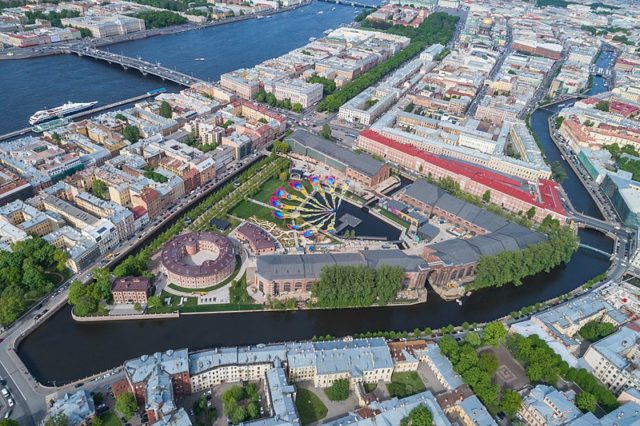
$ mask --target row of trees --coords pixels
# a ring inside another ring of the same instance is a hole
[[[206,6],[209,4],[204,0],[134,0],[136,3],[155,7],[172,11],[184,12],[195,7]]]
[[[380,63],[367,72],[355,78],[344,85],[338,90],[324,98],[318,105],[318,111],[324,111],[335,112],[346,102],[357,95],[365,89],[372,86],[384,77],[398,68],[407,61],[413,58],[428,45],[436,43],[446,44],[453,36],[458,18],[441,12],[430,15],[417,29],[404,27],[398,28],[393,27],[387,30],[391,33],[405,35],[412,39],[411,43],[404,49],[396,55],[385,61]]]
[[[162,28],[170,26],[181,25],[188,22],[187,18],[170,11],[154,11],[148,10],[146,11],[142,11],[136,14],[137,18],[144,20],[146,28]]]
[[[485,350],[478,353],[477,348],[482,344],[496,346],[503,342],[507,333],[503,323],[495,322],[487,325],[482,341],[474,331],[467,334],[464,341],[459,343],[451,336],[443,337],[438,344],[443,354],[451,361],[455,370],[470,387],[491,413],[497,413],[502,411],[512,418],[520,408],[522,400],[519,394],[511,390],[501,391],[500,387],[491,381],[500,363],[492,350]]]
[[[11,244],[11,251],[0,251],[0,323],[6,325],[16,320],[30,305],[34,301],[53,290],[55,279],[51,276],[63,277],[62,273],[66,270],[66,262],[68,257],[66,251],[56,248],[40,237],[34,237]]]
[[[358,307],[369,306],[376,302],[380,305],[385,305],[394,300],[401,285],[404,275],[404,271],[401,267],[384,265],[380,266],[377,270],[371,267],[362,266],[329,265],[322,268],[320,275],[320,281],[314,285],[313,294],[319,306],[326,307]]]
[[[80,12],[64,9],[60,11],[51,11],[47,12],[39,11],[29,11],[25,12],[25,16],[27,19],[26,23],[30,25],[35,23],[37,19],[44,20],[48,20],[52,26],[57,27],[63,27],[61,20],[67,18],[74,18],[80,16]]]
[[[267,92],[263,89],[260,89],[256,96],[256,101],[267,104],[273,107],[276,107],[294,111],[295,112],[302,112],[303,108],[302,104],[298,103],[292,103],[290,99],[278,100],[273,93]]]
[[[512,354],[524,367],[528,377],[533,382],[554,385],[560,377],[576,383],[582,389],[582,393],[587,393],[593,396],[599,405],[607,412],[614,410],[619,404],[614,394],[598,382],[596,378],[585,369],[578,369],[571,367],[542,340],[536,335],[525,337],[514,333],[507,340],[507,346]],[[582,396],[583,404],[592,397]],[[591,407],[587,410],[591,411]]]
[[[152,280],[155,278],[148,269],[150,256],[172,238],[179,234],[186,226],[184,219],[181,218],[161,234],[150,242],[141,250],[135,255],[130,255],[117,266],[113,272],[116,277],[131,276],[144,276]],[[185,215],[192,221],[208,212],[220,212],[214,206],[237,189],[243,188],[236,188],[232,183],[228,183],[201,202]],[[276,177],[280,169],[287,169],[289,163],[287,159],[279,157],[268,157],[259,161],[237,177],[237,180],[243,184],[253,177],[260,171],[268,167],[274,168]]]
[[[524,278],[543,271],[548,272],[553,268],[570,260],[572,255],[578,248],[578,240],[573,231],[569,227],[561,226],[557,220],[548,217],[543,220],[539,230],[548,236],[547,240],[534,244],[523,250],[509,251],[492,256],[483,256],[480,260],[476,270],[475,280],[467,286],[470,290],[494,286],[498,287],[507,284],[521,285]]]

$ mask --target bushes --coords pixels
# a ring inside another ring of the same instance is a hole
[[[329,388],[325,389],[325,393],[331,401],[342,401],[347,399],[349,395],[349,381],[346,379],[340,379],[335,381]]]
[[[615,329],[614,325],[610,323],[597,321],[591,321],[582,326],[579,332],[580,336],[589,341],[594,342],[613,333]]]

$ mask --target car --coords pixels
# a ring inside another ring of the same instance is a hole
[[[75,383],[74,388],[79,388],[83,386],[85,384],[82,382],[76,384]]]
[[[8,398],[10,395],[7,389],[3,387],[0,391],[0,393],[1,393],[3,397]]]
[[[9,407],[13,407],[15,404],[14,400],[12,398],[8,398],[7,401]]]

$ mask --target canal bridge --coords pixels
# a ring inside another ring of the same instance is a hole
[[[603,255],[607,257],[610,257],[614,254],[603,250],[584,243],[581,243],[578,245],[582,248],[584,248]]]
[[[320,1],[330,3],[345,5],[355,7],[369,9],[377,9],[377,6],[363,3],[355,1],[341,0],[318,0]]]
[[[136,69],[144,75],[152,75],[162,79],[168,81],[184,86],[188,87],[196,83],[203,82],[203,80],[184,73],[161,66],[158,64],[149,62],[141,58],[134,58],[98,49],[87,47],[83,48],[72,47],[68,51],[81,57],[87,57],[104,61],[110,64],[119,64],[125,69]]]

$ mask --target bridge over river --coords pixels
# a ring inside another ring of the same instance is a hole
[[[158,64],[149,62],[141,58],[134,58],[109,52],[103,50],[92,48],[80,48],[72,47],[67,51],[82,57],[88,57],[104,61],[110,64],[119,64],[125,69],[135,69],[139,71],[144,75],[152,75],[177,84],[188,87],[196,83],[203,82],[201,79],[187,74],[161,66]]]

